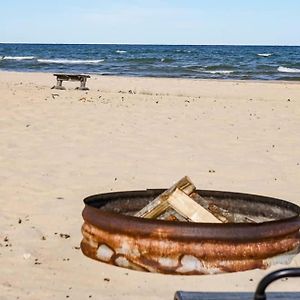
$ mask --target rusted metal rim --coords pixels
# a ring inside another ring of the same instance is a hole
[[[184,275],[207,274],[241,271],[256,268],[265,268],[276,263],[288,263],[292,258],[294,254],[299,252],[300,238],[299,232],[300,224],[300,208],[296,205],[280,199],[239,193],[200,190],[196,191],[209,202],[243,215],[248,213],[252,216],[262,216],[271,221],[259,223],[231,223],[221,224],[177,222],[138,218],[132,215],[165,190],[159,190],[152,190],[110,193],[91,196],[84,199],[85,205],[83,212],[84,223],[82,227],[83,239],[81,243],[81,248],[84,254],[96,260],[121,267],[143,271]]]
[[[100,209],[111,201],[115,201],[124,198],[131,198],[133,202],[135,198],[145,197],[154,198],[165,190],[163,189],[155,189],[150,190],[107,193],[90,196],[84,199],[85,207],[83,211],[83,217],[85,221],[95,226],[100,227],[110,232],[116,231],[131,235],[138,236],[157,236],[161,237],[163,233],[170,238],[180,239],[207,240],[214,239],[232,241],[248,241],[260,239],[272,238],[292,234],[300,230],[300,208],[294,204],[280,199],[249,194],[203,190],[196,191],[203,197],[241,199],[257,203],[263,203],[272,206],[276,206],[294,213],[294,216],[274,221],[254,224],[248,223],[233,223],[219,224],[207,223],[171,222],[162,220],[158,220],[138,218],[120,213]]]

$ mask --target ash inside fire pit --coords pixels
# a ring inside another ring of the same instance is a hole
[[[213,213],[227,218],[228,222],[219,224],[179,222],[138,218],[133,215],[144,207],[165,190],[162,189],[153,190],[110,193],[91,196],[84,200],[86,205],[83,214],[85,222],[82,228],[83,233],[82,250],[85,255],[97,260],[122,267],[145,271],[174,274],[209,274],[247,270],[255,268],[266,268],[272,264],[279,263],[288,263],[295,253],[299,252],[300,238],[299,234],[300,222],[300,209],[297,205],[278,199],[248,194],[201,190],[197,191],[201,198],[201,205]]]

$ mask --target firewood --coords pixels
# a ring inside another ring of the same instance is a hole
[[[177,188],[168,198],[168,200],[167,200],[171,207],[184,217],[193,222],[214,223],[221,223],[221,221],[210,212],[204,208],[191,198],[179,189]]]
[[[186,222],[189,221],[189,220],[181,215],[175,210],[171,207],[169,206],[162,214],[157,217],[157,219],[161,220],[174,221]]]
[[[223,223],[260,223],[268,220],[270,219],[262,216],[260,217],[246,216],[237,212],[233,212],[221,207],[211,203],[208,199],[201,197],[198,193],[194,192],[190,196],[193,200],[200,204],[201,206],[207,210],[213,215],[219,219]]]
[[[167,190],[157,197],[145,207],[135,214],[136,217],[151,218],[155,218],[162,214],[169,206],[168,199],[171,194],[177,189],[181,190],[181,191],[187,195],[191,194],[192,193],[196,190],[195,186],[187,176],[185,176],[171,187],[171,188]]]
[[[185,221],[212,223],[221,223],[222,218],[218,218],[218,216],[214,216],[213,212],[210,212],[206,205],[206,200],[196,193],[196,187],[187,176],[185,176],[170,188],[157,197],[141,210],[134,215],[137,217],[150,218],[154,218],[166,220]]]

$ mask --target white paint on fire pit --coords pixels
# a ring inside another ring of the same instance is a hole
[[[203,272],[204,267],[202,263],[196,257],[189,255],[184,255],[181,261],[182,266],[177,269],[176,271],[179,273],[186,273],[194,271]]]
[[[284,265],[289,265],[297,253],[299,253],[298,251],[300,250],[296,249],[279,255],[268,258],[264,260],[264,263],[269,267],[273,265],[281,264]]]
[[[178,264],[178,260],[176,259],[165,257],[160,257],[158,260],[158,262],[161,266],[166,267],[173,268],[171,267],[176,267]]]
[[[130,265],[129,261],[124,257],[120,256],[121,257],[118,257],[115,261],[116,264],[121,267],[128,268]]]
[[[100,245],[97,251],[97,255],[96,253],[97,258],[101,260],[106,262],[110,261],[111,257],[113,256],[114,252],[111,248],[104,244]]]
[[[139,248],[131,244],[126,241],[123,241],[121,245],[121,247],[117,248],[116,251],[119,254],[127,255],[137,257],[141,256],[140,255]]]
[[[126,258],[122,256],[120,256],[115,260],[115,264],[119,266],[120,267],[129,268],[135,270],[141,271],[145,271],[144,269],[137,265],[131,262]]]

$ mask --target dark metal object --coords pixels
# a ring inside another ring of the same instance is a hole
[[[176,292],[174,300],[253,300],[253,293],[247,292],[191,292],[186,292],[180,291]],[[269,292],[267,299],[270,300],[300,300],[300,292]]]
[[[253,300],[253,293],[245,292],[191,292],[177,291],[174,296],[174,300]],[[257,287],[256,291],[254,295],[254,300],[266,300],[267,298],[265,292],[268,285],[274,281],[286,277],[300,277],[300,268],[290,268],[288,269],[283,269],[275,271],[265,276],[260,282]],[[276,299],[277,300],[300,300],[300,292],[272,292],[268,294],[268,300]]]
[[[288,269],[283,269],[276,271],[273,272],[264,277],[260,282],[257,287],[254,298],[256,300],[265,300],[266,296],[265,291],[268,285],[277,280],[286,277],[300,277],[300,268],[286,268]]]
[[[144,271],[183,275],[200,274],[210,274],[239,271],[257,268],[265,268],[276,263],[288,263],[295,253],[299,252],[300,238],[299,232],[300,224],[300,209],[297,205],[278,199],[254,195],[226,192],[198,190],[198,192],[205,200],[207,206],[229,212],[234,216],[233,221],[249,217],[253,219],[265,219],[263,223],[229,223],[223,224],[175,222],[161,220],[145,219],[133,217],[134,213],[143,207],[165,190],[147,190],[141,191],[110,193],[95,195],[84,199],[85,205],[83,216],[85,222],[82,227],[83,238],[81,248],[84,254],[94,259],[122,267]]]
[[[57,83],[56,85],[52,87],[52,89],[56,89],[65,90],[65,87],[62,86],[63,81],[80,81],[80,87],[75,88],[81,90],[89,90],[86,86],[87,78],[91,78],[90,77],[89,75],[77,74],[53,74],[57,79]]]

